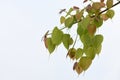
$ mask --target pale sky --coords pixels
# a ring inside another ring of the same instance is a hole
[[[111,20],[106,21],[102,27],[96,32],[103,34],[104,36],[103,46],[101,54],[95,58],[92,64],[88,70],[84,73],[82,73],[79,77],[76,72],[72,70],[73,65],[73,61],[72,61],[68,58],[66,58],[66,54],[67,52],[63,47],[62,45],[56,49],[54,53],[50,56],[49,57],[49,53],[45,48],[43,42],[41,42],[41,39],[44,34],[47,30],[52,30],[56,25],[60,26],[59,19],[60,15],[58,13],[60,9],[65,8],[69,9],[67,8],[74,6],[74,5],[82,7],[81,0],[54,0],[56,1],[48,0],[0,0],[0,80],[120,80],[120,49],[120,8],[119,10],[120,5],[116,6],[114,9],[116,13],[113,19]]]

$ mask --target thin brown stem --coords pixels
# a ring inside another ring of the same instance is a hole
[[[99,13],[98,15],[99,15],[112,8],[119,4],[120,4],[120,1],[118,1],[118,2],[114,4],[111,8],[107,8]]]

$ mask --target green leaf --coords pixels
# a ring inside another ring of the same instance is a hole
[[[97,48],[100,46],[103,41],[103,36],[101,35],[96,35],[94,38],[94,46]]]
[[[106,13],[107,16],[112,19],[115,13],[114,10],[108,10]]]
[[[92,62],[92,60],[90,58],[86,57],[82,57],[79,62],[78,65],[81,66],[81,67],[84,71],[88,69]]]
[[[66,19],[65,22],[65,27],[71,28],[74,23],[74,17],[70,17]]]
[[[106,4],[107,6],[107,8],[111,8],[113,5],[113,0],[107,0]]]
[[[91,36],[90,38],[89,34],[85,34],[80,37],[80,38],[82,42],[84,45],[85,46],[90,47],[88,46],[92,46],[93,42]]]
[[[69,34],[65,34],[64,33],[63,38],[62,42],[63,40],[63,44],[67,50],[68,48],[69,50],[70,41],[69,43],[70,37],[70,35]]]
[[[69,45],[72,45],[73,43],[73,39],[71,37],[69,40]]]
[[[82,20],[81,23],[83,29],[86,29],[89,24],[90,20],[90,16],[89,18],[88,16]]]
[[[71,7],[67,13],[66,18],[69,14],[70,16],[70,14],[73,10],[73,7],[72,9]]]
[[[93,60],[95,56],[95,51],[94,47],[90,47],[86,49],[85,52],[86,56]]]
[[[58,45],[61,43],[63,35],[63,32],[56,27],[55,27],[52,33],[52,40],[53,44]]]
[[[103,19],[99,18],[95,18],[94,20],[94,24],[95,24],[97,28],[101,26],[102,26],[103,22]]]
[[[65,21],[65,17],[63,16],[61,16],[60,21],[60,22],[62,25]]]
[[[55,47],[55,46],[52,42],[51,38],[47,38],[46,41],[47,47],[49,52],[52,53],[54,51]]]
[[[99,46],[95,49],[95,53],[99,54],[101,52],[102,46],[101,44],[100,46]]]
[[[83,49],[79,48],[78,48],[76,52],[75,59],[76,57],[76,60],[80,58],[81,56],[82,58],[83,53]]]
[[[87,29],[85,30],[82,26],[81,22],[78,23],[77,34],[79,34],[79,36],[82,36],[84,34],[86,34],[84,33],[88,30]]]

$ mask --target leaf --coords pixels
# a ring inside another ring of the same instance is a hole
[[[75,59],[76,49],[75,48],[70,48],[72,49],[69,49],[67,56],[68,54],[70,58],[74,60]]]
[[[71,28],[74,23],[74,18],[72,17],[70,17],[66,19],[65,22],[65,27]]]
[[[100,15],[101,17],[104,21],[108,20],[108,16],[106,14],[102,14]]]
[[[104,0],[100,0],[100,2],[104,2]]]
[[[92,6],[95,10],[99,10],[101,7],[101,6],[100,2],[94,2],[92,5]]]
[[[92,46],[93,42],[90,36],[88,35],[90,34],[85,34],[80,37],[80,38],[82,42],[84,45],[85,46],[87,47]]]
[[[83,70],[81,66],[77,66],[76,68],[76,72],[79,74],[83,72]]]
[[[46,41],[47,47],[49,52],[52,53],[54,51],[55,47],[55,46],[52,42],[51,38],[47,38]]]
[[[67,50],[68,48],[69,50],[70,41],[71,39],[69,34],[64,34],[63,37],[62,42],[63,40],[63,44]]]
[[[88,33],[91,35],[95,35],[94,34],[96,31],[96,26],[92,24],[89,24],[87,28],[88,29]]]
[[[75,55],[76,60],[78,60],[81,56],[82,58],[83,53],[83,49],[79,48],[78,48]]]
[[[65,21],[65,17],[63,16],[61,16],[60,21],[60,22],[62,25]]]
[[[102,46],[103,45],[101,45],[97,47],[95,51],[95,53],[99,54],[101,52]]]
[[[90,16],[89,18],[88,16],[82,20],[81,23],[83,29],[86,29],[89,24],[90,20]]]
[[[52,40],[53,44],[58,45],[61,43],[63,35],[63,32],[56,27],[55,27],[52,33]]]
[[[103,22],[104,21],[100,18],[95,18],[94,21],[95,26],[98,28],[98,27],[102,26]]]
[[[69,14],[70,16],[70,14],[73,10],[73,7],[72,9],[71,7],[67,13],[66,18]]]
[[[90,47],[86,49],[85,52],[86,56],[93,60],[95,56],[95,51],[94,47]]]
[[[69,40],[69,45],[72,45],[73,43],[73,39],[71,37]]]
[[[94,38],[94,46],[97,48],[100,46],[103,41],[103,36],[101,35],[96,35]]]
[[[79,36],[81,36],[87,32],[87,29],[85,30],[82,25],[81,22],[78,23],[77,34],[79,34]]]
[[[106,13],[107,16],[112,19],[115,13],[114,10],[108,10]]]
[[[73,66],[73,70],[77,70],[75,71],[79,74],[83,72],[83,68],[82,70],[81,65],[80,67],[76,61]]]
[[[79,62],[78,65],[81,66],[81,67],[84,71],[88,69],[92,62],[92,60],[90,58],[86,57],[82,57]]]
[[[81,10],[80,12],[75,15],[75,18],[78,20],[76,21],[80,21],[82,16],[83,16],[83,11],[85,10]]]
[[[107,8],[111,8],[113,5],[113,0],[107,0],[106,4],[107,6]]]

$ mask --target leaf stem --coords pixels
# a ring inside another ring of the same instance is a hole
[[[99,13],[98,15],[99,15],[108,10],[114,7],[119,4],[120,4],[120,1],[119,1],[113,5],[112,6],[111,8],[107,8]]]
[[[75,45],[78,37],[78,35],[76,35],[75,41],[72,48],[74,48]]]

